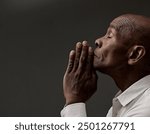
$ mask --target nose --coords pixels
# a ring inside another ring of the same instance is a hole
[[[95,43],[96,47],[101,47],[102,45],[102,37],[97,39],[96,38]]]

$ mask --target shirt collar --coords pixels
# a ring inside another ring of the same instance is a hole
[[[131,101],[141,94],[146,90],[149,88],[150,88],[150,75],[148,75],[144,77],[133,84],[129,87],[123,92],[119,91],[116,95],[116,97],[122,106],[124,106],[131,102]]]

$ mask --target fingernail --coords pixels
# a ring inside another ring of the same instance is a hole
[[[91,47],[89,47],[89,51],[92,52],[93,50],[93,48]]]
[[[87,41],[83,41],[82,43],[85,47],[87,45]]]
[[[78,42],[76,45],[76,47],[81,48],[82,44],[81,46],[81,42]]]
[[[73,51],[72,49],[70,52],[70,55],[74,55],[75,53],[74,49]]]

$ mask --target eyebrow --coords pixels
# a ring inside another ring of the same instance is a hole
[[[116,30],[117,30],[117,27],[115,25],[111,24],[110,25],[110,26],[108,27],[113,28]]]

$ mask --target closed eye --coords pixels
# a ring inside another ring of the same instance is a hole
[[[106,35],[104,36],[107,38],[112,38],[113,36],[112,30],[109,28],[107,31]]]
[[[113,34],[111,33],[107,34],[106,33],[106,38],[112,38],[113,36]]]
[[[108,35],[107,38],[111,38],[112,37]]]

